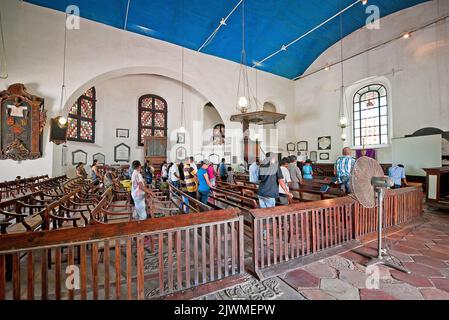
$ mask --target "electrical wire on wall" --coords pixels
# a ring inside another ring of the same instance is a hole
[[[6,55],[6,48],[4,34],[3,24],[1,12],[0,10],[0,33],[1,39],[2,53],[0,59],[1,57],[1,71],[0,78],[3,79],[7,79],[8,77],[8,73]]]

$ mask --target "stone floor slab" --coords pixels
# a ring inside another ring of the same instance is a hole
[[[366,281],[368,277],[366,274],[358,271],[348,270],[341,270],[339,274],[339,279],[347,283],[348,283],[357,288],[366,288]]]
[[[381,290],[394,297],[401,300],[423,300],[423,297],[418,289],[410,285],[411,284],[403,283],[392,284],[386,283],[381,283],[380,287],[380,291]]]
[[[428,278],[412,274],[408,274],[400,271],[395,270],[389,271],[394,279],[407,283],[416,287],[433,287],[433,285]]]
[[[321,262],[316,262],[311,264],[304,267],[304,271],[305,270],[311,274],[319,278],[336,278],[337,276],[337,270]]]
[[[444,291],[436,288],[422,288],[424,289],[420,289],[421,293],[426,300],[449,300],[449,292]]]
[[[360,300],[358,289],[347,283],[339,279],[321,279],[320,289],[339,300]]]
[[[303,289],[299,291],[301,292],[300,293],[306,297],[306,299],[311,300],[336,300],[336,298],[330,295],[324,291],[319,289]]]
[[[442,275],[439,271],[432,267],[424,265],[419,263],[413,262],[407,262],[403,263],[404,267],[410,271],[414,275],[416,275],[426,277],[442,277]]]
[[[398,299],[392,296],[381,290],[375,289],[360,289],[359,293],[361,301],[362,300],[398,300]]]
[[[443,253],[438,251],[432,250],[434,249],[430,249],[428,250],[421,250],[422,255],[427,256],[433,258],[439,259],[445,261],[449,261],[449,253]]]
[[[436,288],[443,290],[447,292],[449,292],[449,279],[445,278],[432,278],[431,280],[433,284],[434,284]]]
[[[316,288],[318,287],[320,283],[320,279],[306,271],[302,269],[298,269],[287,273],[283,279],[289,285],[297,290],[301,288]]]
[[[432,267],[438,269],[445,268],[449,268],[449,264],[440,259],[433,258],[425,256],[413,256],[413,260],[418,263]]]

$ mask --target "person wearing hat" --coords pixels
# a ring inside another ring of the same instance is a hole
[[[209,178],[207,170],[210,164],[208,160],[204,160],[203,164],[197,173],[199,185],[198,190],[200,198],[200,201],[205,204],[207,204],[211,188],[213,188],[213,186],[210,181]]]

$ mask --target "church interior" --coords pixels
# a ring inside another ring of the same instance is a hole
[[[449,0],[326,0],[322,1],[250,0],[1,0],[0,13],[0,300],[449,300]]]

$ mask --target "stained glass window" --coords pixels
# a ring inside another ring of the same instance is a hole
[[[68,140],[95,143],[95,117],[96,95],[95,87],[92,87],[83,94],[77,100],[72,106],[69,112],[68,119],[68,132],[67,136]]]
[[[218,124],[214,126],[213,133],[213,144],[216,145],[224,145],[225,143],[225,128],[224,124]]]
[[[143,146],[144,144],[144,138],[147,136],[167,137],[167,105],[166,101],[162,98],[158,96],[154,95],[144,95],[139,98],[139,119],[138,126],[139,130],[138,141],[138,145]]]
[[[378,84],[374,84],[364,87],[355,93],[353,101],[353,142],[356,147],[363,147],[381,145],[389,144],[389,127],[387,89],[382,85]]]

